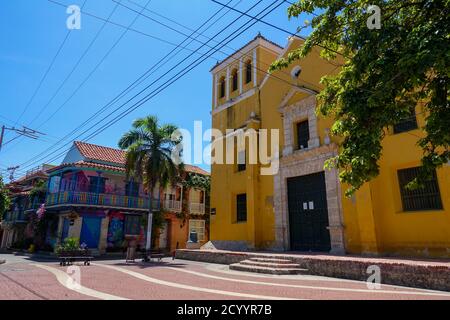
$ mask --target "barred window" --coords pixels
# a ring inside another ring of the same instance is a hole
[[[409,117],[407,117],[401,120],[401,121],[394,125],[393,130],[394,128],[394,134],[396,134],[413,130],[418,128],[417,123],[415,112],[415,108],[413,107],[411,108],[410,109],[410,113]]]
[[[205,220],[198,220],[190,219],[189,222],[189,233],[195,232],[197,235],[198,242],[199,241],[204,241],[205,239]]]
[[[410,190],[405,188],[406,185],[419,175],[418,174],[421,167],[413,167],[415,168],[402,169],[397,171],[402,202],[403,211],[411,211],[430,210],[443,209],[442,205],[437,177],[434,171],[431,179],[425,182],[423,188],[419,188],[415,190]]]
[[[247,220],[247,209],[246,194],[238,194],[236,199],[237,211],[237,222],[246,222]]]

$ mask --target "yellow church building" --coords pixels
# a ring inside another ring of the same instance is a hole
[[[284,48],[259,35],[243,47],[211,69],[213,80],[212,105],[212,127],[227,135],[231,129],[252,129],[260,133],[265,129],[279,132],[279,147],[270,157],[270,164],[249,161],[250,154],[248,141],[245,150],[226,150],[224,157],[231,156],[238,160],[231,164],[213,163],[211,167],[211,202],[210,237],[212,245],[220,249],[247,250],[314,251],[335,253],[442,257],[450,257],[450,169],[449,164],[437,170],[434,178],[422,190],[410,191],[403,188],[417,173],[422,153],[416,142],[423,133],[419,128],[424,125],[424,117],[419,105],[416,109],[416,116],[389,129],[389,134],[383,139],[383,155],[380,161],[380,175],[365,185],[350,198],[344,196],[345,187],[339,182],[337,169],[324,169],[324,162],[339,152],[339,139],[328,134],[334,119],[320,117],[316,112],[316,96],[323,88],[319,82],[322,76],[339,72],[339,63],[321,59],[317,47],[305,58],[292,63],[289,67],[269,75],[267,71],[272,62],[300,46],[304,42],[301,38],[291,37]],[[273,174],[260,174],[268,166],[276,167]]]

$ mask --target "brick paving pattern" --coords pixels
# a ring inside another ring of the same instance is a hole
[[[138,299],[159,300],[163,299],[192,300],[262,299],[280,298],[285,299],[382,299],[450,299],[450,293],[386,285],[382,285],[380,290],[369,290],[365,282],[303,275],[279,276],[242,273],[228,270],[226,266],[180,260],[165,259],[163,263],[146,264],[139,262],[132,264],[126,264],[122,261],[98,261],[90,266],[80,266],[82,286],[98,293],[126,299]],[[5,255],[7,262],[0,266],[0,300],[17,299],[23,300],[68,299],[94,299],[94,297],[74,291],[58,281],[54,273],[39,267],[35,264],[66,272],[67,267],[61,267],[55,262],[37,262],[21,260],[17,258],[10,262]]]

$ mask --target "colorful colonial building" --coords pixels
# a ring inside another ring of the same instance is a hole
[[[383,140],[383,155],[380,161],[380,176],[365,184],[351,199],[344,196],[345,186],[339,183],[337,169],[324,170],[324,161],[339,153],[339,139],[328,134],[334,119],[321,117],[316,112],[316,95],[324,88],[320,83],[321,76],[338,73],[339,61],[327,61],[319,57],[320,48],[314,48],[308,56],[291,64],[288,68],[275,72],[270,76],[266,72],[273,61],[286,55],[303,44],[302,38],[292,37],[284,48],[259,35],[254,39],[211,69],[213,79],[212,126],[226,135],[228,129],[279,130],[279,150],[271,155],[271,166],[279,159],[279,168],[274,175],[261,175],[261,169],[268,166],[249,162],[248,140],[244,151],[235,150],[236,164],[213,164],[211,175],[211,240],[214,247],[226,249],[271,249],[287,251],[320,251],[336,253],[381,254],[450,257],[450,167],[447,165],[437,170],[433,179],[423,189],[410,192],[403,187],[416,176],[422,153],[416,142],[423,133],[419,128],[424,124],[424,114],[418,105],[411,118],[388,129],[389,133]]]
[[[81,142],[75,142],[61,164],[49,170],[48,190],[45,205],[45,215],[57,215],[58,223],[54,235],[54,246],[68,237],[80,238],[80,243],[85,243],[90,249],[101,254],[107,252],[122,251],[126,236],[136,237],[140,245],[145,248],[146,222],[145,218],[151,205],[154,211],[163,211],[163,221],[159,236],[153,245],[167,251],[186,247],[189,232],[196,230],[199,242],[204,243],[207,239],[205,224],[205,214],[206,192],[202,190],[184,188],[182,183],[163,189],[156,185],[154,191],[155,199],[150,199],[141,181],[127,178],[125,172],[125,151]],[[186,165],[185,169],[188,174],[208,175],[209,173],[195,166]]]
[[[9,192],[11,200],[11,207],[4,215],[3,219],[0,224],[0,249],[4,249],[14,247],[26,247],[26,240],[33,236],[33,231],[28,224],[30,215],[35,213],[38,208],[45,202],[45,193],[44,189],[40,192],[33,194],[32,189],[46,183],[48,176],[47,171],[53,167],[52,165],[44,164],[26,172],[26,174],[18,180],[11,182],[6,186]]]

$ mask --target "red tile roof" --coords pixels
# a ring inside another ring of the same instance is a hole
[[[95,160],[104,162],[113,163],[120,165],[125,165],[125,160],[126,152],[122,150],[103,146],[96,145],[84,142],[77,141],[73,142],[83,157],[87,158],[89,160]]]
[[[187,164],[184,165],[185,171],[199,174],[204,175],[210,175],[210,173],[196,166],[191,165]]]
[[[122,172],[125,172],[124,166],[126,161],[126,152],[122,150],[109,147],[101,146],[79,141],[75,141],[74,144],[80,152],[83,157],[87,158],[86,160],[100,161],[114,164],[112,165],[101,164],[84,161],[80,161],[73,163],[64,163],[55,168],[51,168],[50,172],[65,166],[71,166],[82,167],[84,166],[97,168],[101,170],[110,170]],[[185,164],[185,171],[205,175],[210,175],[210,173],[196,166]]]
[[[68,163],[63,163],[49,170],[49,172],[56,171],[62,168],[67,167],[76,167],[85,168],[85,167],[98,169],[101,170],[106,170],[120,172],[125,172],[125,170],[124,166],[109,165],[96,163],[94,162],[80,161],[76,161],[78,162]]]

